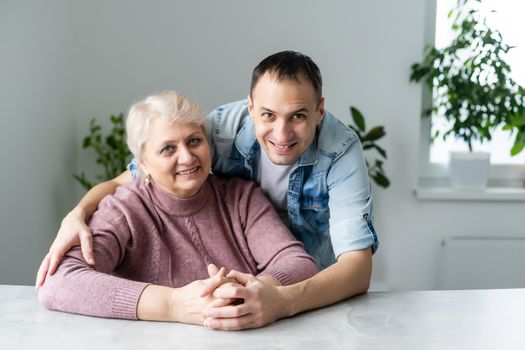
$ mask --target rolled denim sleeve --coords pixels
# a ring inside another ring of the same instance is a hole
[[[377,249],[379,242],[373,225],[372,202],[372,194],[366,165],[361,145],[357,137],[350,144],[346,150],[334,163],[328,174],[327,181],[329,194],[330,226],[330,236],[334,253],[336,258],[345,252],[364,249],[371,247],[373,254]]]
[[[127,168],[131,173],[133,179],[135,179],[139,176],[139,172],[137,163],[135,158],[133,158],[127,166]]]

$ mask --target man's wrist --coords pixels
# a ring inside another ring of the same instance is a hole
[[[269,285],[276,286],[281,286],[281,284],[275,277],[268,275],[260,275],[256,277],[263,282]]]
[[[283,309],[284,317],[290,317],[296,315],[302,311],[300,306],[302,300],[304,296],[304,290],[305,286],[304,281],[295,284],[286,286],[278,287],[281,297],[284,302]]]

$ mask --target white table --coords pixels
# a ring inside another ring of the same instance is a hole
[[[525,349],[525,289],[452,291],[373,292],[347,300],[330,307],[289,318],[260,329],[234,332],[214,331],[202,327],[183,324],[105,319],[63,313],[46,310],[39,304],[33,286],[0,286],[0,349],[94,349],[224,349],[362,349]]]

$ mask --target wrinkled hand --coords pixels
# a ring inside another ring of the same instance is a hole
[[[233,330],[252,328],[257,328],[274,322],[278,319],[286,316],[286,302],[284,297],[278,287],[267,284],[252,275],[243,273],[236,271],[232,271],[226,275],[229,278],[233,278],[242,285],[222,285],[213,292],[214,298],[227,299],[243,299],[244,303],[235,305],[216,305],[212,303],[204,309],[204,314],[205,318],[204,325],[212,329]]]
[[[236,300],[227,298],[214,298],[213,293],[219,286],[231,283],[231,279],[226,277],[226,268],[217,269],[213,264],[208,266],[208,271],[210,278],[203,280],[197,280],[183,287],[175,289],[173,293],[171,307],[173,319],[181,322],[202,325],[204,321],[203,309],[212,303],[218,307],[229,305]]]
[[[219,269],[213,264],[211,264],[207,267],[210,278],[219,275],[223,274],[224,280],[222,283],[214,285],[210,285],[207,289],[202,296],[208,295],[211,297],[213,297],[214,292],[219,289],[227,287],[242,287],[243,285],[233,278],[226,276],[228,271],[224,266]],[[217,298],[213,301],[206,307],[218,307],[228,305],[223,303],[221,298]],[[244,299],[233,299],[229,298],[230,302],[229,304],[236,305],[242,303]]]
[[[72,210],[63,220],[57,235],[47,254],[43,260],[38,270],[35,285],[38,289],[42,286],[47,276],[55,273],[60,262],[66,252],[70,250],[74,246],[81,244],[82,254],[87,263],[91,265],[95,265],[92,242],[92,235],[88,227],[85,222],[85,217],[80,211]]]

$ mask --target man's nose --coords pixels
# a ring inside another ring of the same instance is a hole
[[[273,130],[273,136],[276,141],[280,143],[284,143],[288,142],[293,138],[293,134],[292,127],[289,121],[287,120],[278,119],[275,122]]]

